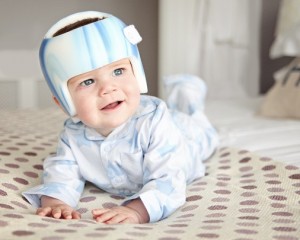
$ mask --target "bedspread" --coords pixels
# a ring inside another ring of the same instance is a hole
[[[163,240],[190,239],[235,239],[244,240],[259,239],[300,240],[300,171],[298,167],[281,163],[273,160],[267,156],[260,156],[245,150],[226,147],[219,149],[207,162],[207,172],[205,177],[197,180],[188,186],[186,204],[168,218],[156,223],[137,225],[108,225],[96,223],[92,218],[91,209],[101,207],[112,207],[124,201],[122,198],[105,193],[91,184],[87,184],[77,209],[82,215],[81,220],[59,220],[35,215],[35,209],[21,197],[21,192],[39,183],[42,172],[42,162],[47,155],[55,150],[58,134],[62,126],[65,116],[58,111],[51,109],[19,111],[1,111],[0,129],[0,239],[34,239],[53,240],[76,239],[159,239]]]

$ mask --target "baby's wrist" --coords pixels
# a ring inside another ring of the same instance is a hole
[[[130,210],[134,212],[138,220],[138,223],[141,224],[146,222],[143,221],[145,221],[142,217],[138,210],[132,207],[127,205],[128,206],[124,206],[126,207],[130,209]]]
[[[149,221],[149,215],[143,203],[140,198],[136,199],[135,199],[129,202],[126,206],[135,212],[140,224],[144,223],[148,223]]]

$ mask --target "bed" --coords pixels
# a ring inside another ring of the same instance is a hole
[[[35,209],[21,197],[21,192],[39,183],[42,172],[42,162],[47,155],[55,150],[58,135],[65,117],[61,110],[52,107],[41,110],[1,110],[0,131],[0,239],[33,239],[52,240],[75,239],[159,239],[163,240],[188,239],[237,239],[241,240],[262,239],[293,240],[300,239],[300,120],[266,118],[256,114],[262,98],[247,99],[220,101],[208,101],[206,109],[207,114],[220,133],[221,139],[221,145],[211,158],[206,162],[207,170],[205,177],[197,180],[188,186],[186,203],[169,218],[156,223],[137,225],[108,225],[96,223],[92,218],[91,209],[101,206],[112,207],[121,203],[124,199],[101,191],[91,184],[87,184],[77,209],[83,214],[81,220],[59,220],[35,215]]]

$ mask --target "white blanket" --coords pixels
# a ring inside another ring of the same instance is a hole
[[[210,119],[217,128],[221,137],[221,145],[246,149],[257,153],[260,155],[264,155],[289,164],[300,166],[300,121],[288,119],[274,119],[262,117],[257,115],[257,111],[262,98],[257,98],[255,99],[225,100],[216,100],[207,102],[206,108],[206,112]]]

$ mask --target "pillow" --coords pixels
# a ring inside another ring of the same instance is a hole
[[[279,118],[291,118],[300,119],[300,58],[296,58],[287,66],[276,72],[274,76],[275,80],[275,83],[265,96],[260,107],[259,114],[266,117]]]

